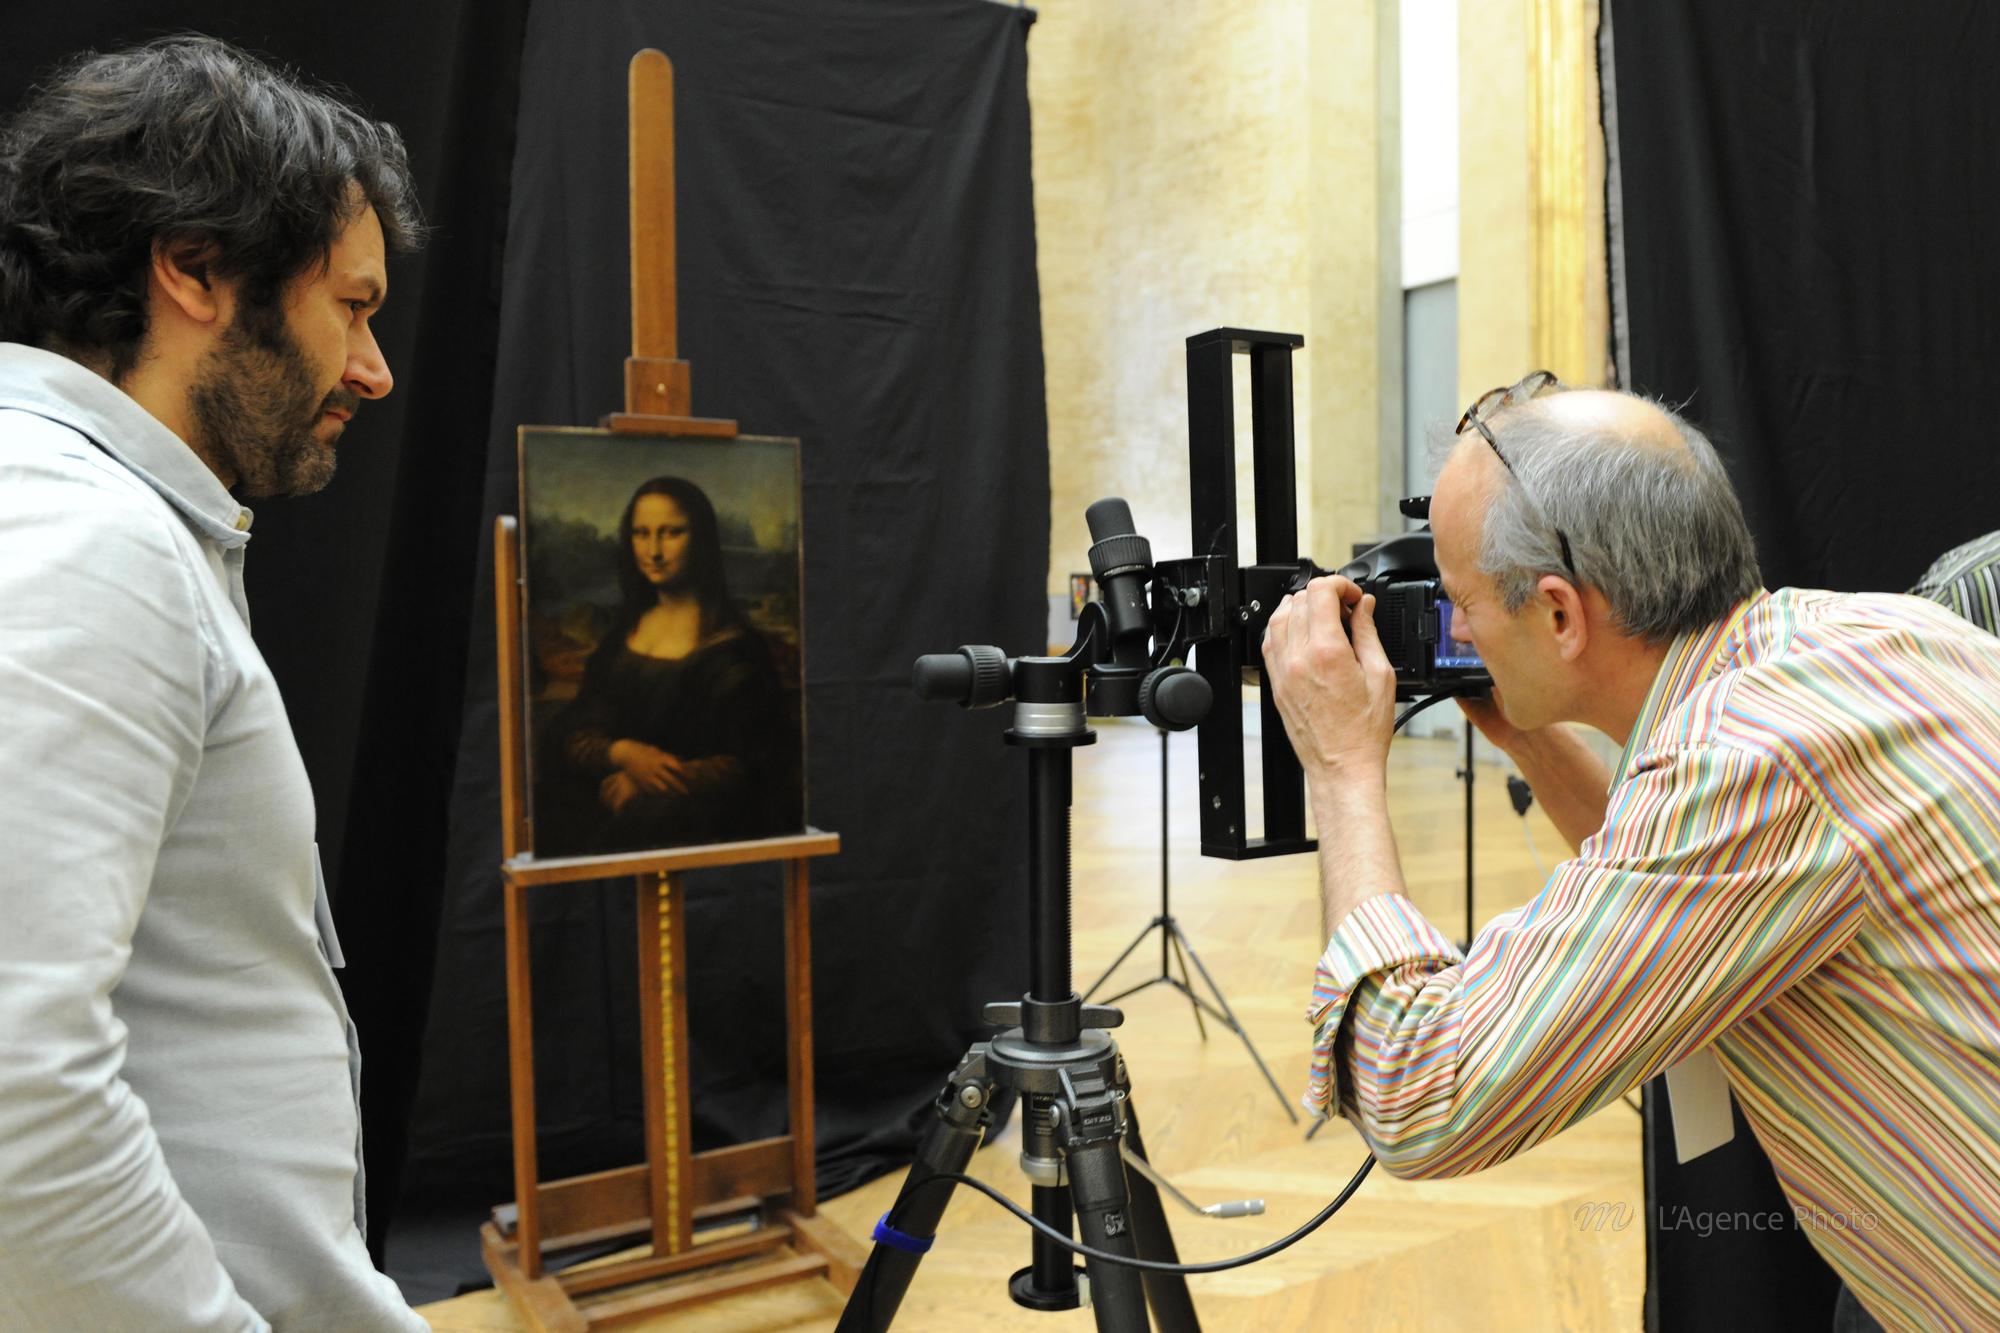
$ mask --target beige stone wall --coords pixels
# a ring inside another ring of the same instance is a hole
[[[1187,554],[1185,337],[1223,324],[1304,334],[1294,364],[1301,549],[1334,564],[1351,542],[1395,526],[1394,502],[1402,486],[1396,0],[1044,0],[1029,42],[1034,168],[1052,481],[1051,594],[1066,591],[1066,573],[1087,568],[1084,508],[1102,495],[1123,494],[1160,557]],[[1577,384],[1604,380],[1603,144],[1597,126],[1594,44],[1598,0],[1525,0],[1499,5],[1460,1],[1459,382],[1463,399],[1544,365]],[[1239,511],[1248,516],[1247,403],[1239,380]]]
[[[1604,277],[1604,145],[1599,122],[1594,50],[1597,0],[1528,0],[1510,5],[1460,3],[1460,165],[1459,384],[1463,401],[1544,366],[1574,385],[1606,382],[1607,307]]]
[[[1303,549],[1324,556],[1379,528],[1382,499],[1401,479],[1398,455],[1385,472],[1383,439],[1396,440],[1399,366],[1376,335],[1388,314],[1389,348],[1399,349],[1395,177],[1379,165],[1377,107],[1394,104],[1394,8],[1383,35],[1372,0],[1047,0],[1029,39],[1038,246],[1050,435],[1053,518],[1049,591],[1063,591],[1068,571],[1087,569],[1084,506],[1106,494],[1124,495],[1160,557],[1189,553],[1184,339],[1222,324],[1305,334],[1294,368]],[[1239,395],[1238,419],[1247,463],[1248,403]],[[1390,80],[1374,77],[1383,50]],[[1238,491],[1247,515],[1247,466]]]
[[[1510,383],[1534,368],[1533,161],[1529,130],[1532,95],[1532,15],[1528,4],[1459,4],[1460,105],[1460,269],[1457,286],[1459,327],[1459,399],[1464,403],[1494,385]]]

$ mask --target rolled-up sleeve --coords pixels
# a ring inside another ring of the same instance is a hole
[[[128,963],[162,839],[182,806],[199,763],[213,678],[185,560],[175,546],[171,515],[114,479],[95,480],[87,463],[27,465],[0,457],[0,484],[9,494],[0,522],[0,866],[0,1327],[17,1328],[240,1330],[266,1327],[236,1291],[205,1228],[175,1186],[145,1106],[121,1076],[126,1034],[111,1001]]]
[[[1333,1057],[1335,1046],[1357,988],[1372,977],[1428,978],[1460,961],[1459,952],[1421,913],[1412,901],[1400,894],[1383,894],[1364,900],[1342,922],[1331,938],[1317,965],[1308,1018],[1316,1031],[1304,1108],[1322,1116],[1347,1100],[1348,1088]]]
[[[1771,758],[1720,745],[1647,751],[1612,795],[1604,829],[1558,869],[1534,900],[1483,929],[1464,958],[1400,894],[1369,898],[1340,923],[1319,964],[1310,1016],[1316,1027],[1307,1109],[1351,1119],[1386,1168],[1400,1176],[1448,1176],[1483,1169],[1537,1144],[1703,1045],[1843,948],[1862,922],[1861,866],[1799,782]]]

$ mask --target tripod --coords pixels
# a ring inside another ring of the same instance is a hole
[[[969,1048],[935,1103],[936,1119],[924,1135],[897,1199],[874,1229],[874,1245],[837,1326],[839,1333],[887,1330],[945,1211],[954,1182],[934,1177],[961,1175],[990,1123],[989,1107],[998,1088],[1013,1089],[1022,1102],[1022,1169],[1031,1181],[1032,1215],[1068,1236],[1073,1218],[1086,1244],[1112,1254],[1173,1262],[1178,1258],[1157,1190],[1146,1170],[1127,1174],[1121,1153],[1144,1162],[1145,1152],[1123,1057],[1106,1031],[1123,1021],[1116,1008],[1085,1004],[1071,986],[1070,869],[1071,749],[1096,741],[1085,723],[1083,663],[1074,658],[1022,658],[1009,663],[997,649],[972,648],[918,663],[918,693],[979,705],[1014,697],[1016,714],[1006,742],[1028,749],[1030,810],[1030,990],[1020,1001],[985,1005],[985,1019],[1007,1030]],[[1077,1308],[1088,1296],[1100,1333],[1147,1333],[1147,1305],[1167,1333],[1196,1333],[1199,1326],[1183,1276],[1092,1260],[1081,1285],[1069,1252],[1036,1230],[1029,1266],[1011,1275],[1008,1292],[1019,1305],[1044,1310]],[[1206,713],[1209,691],[1194,673],[1168,667],[1149,676],[1146,689],[1160,713],[1175,714],[1175,695]]]
[[[1155,930],[1161,931],[1159,973],[1108,998],[1105,1003],[1113,1006],[1120,1000],[1159,984],[1169,985],[1189,1000],[1201,1040],[1207,1039],[1203,1010],[1239,1037],[1293,1124],[1299,1117],[1274,1078],[1170,910],[1168,815],[1168,730],[1160,728],[1161,813],[1160,911],[1084,994],[1085,1001],[1094,995]],[[1214,1005],[1194,991],[1188,968],[1190,958],[1214,999]],[[1169,949],[1180,964],[1180,977],[1175,977],[1169,967]]]

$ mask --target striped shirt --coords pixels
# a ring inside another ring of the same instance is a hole
[[[1913,595],[1925,597],[1951,608],[1955,613],[1992,633],[2000,633],[2000,530],[1951,549],[1936,560],[1911,591]]]
[[[1614,776],[1605,823],[1526,906],[1494,919],[1464,957],[1399,893],[1367,898],[1339,925],[1321,959],[1309,1015],[1317,1029],[1307,1108],[1339,1107],[1396,1175],[1449,1176],[1484,1168],[1531,1147],[1704,1046],[1714,1050],[1808,1237],[1876,1318],[1892,1328],[2000,1328],[2000,642],[1929,603],[1907,597],[1786,590],[1749,599],[1721,622],[1676,642],[1656,678]]]

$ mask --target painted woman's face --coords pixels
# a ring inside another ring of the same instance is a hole
[[[633,509],[631,532],[633,556],[642,575],[656,588],[672,587],[683,581],[688,573],[690,534],[689,522],[682,508],[669,496],[649,493],[639,498]]]

